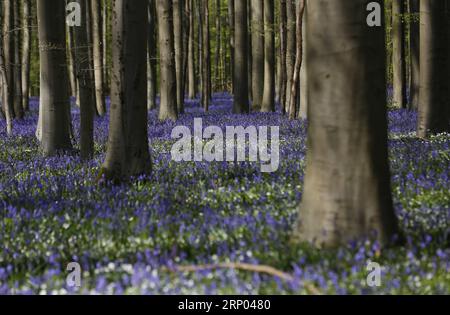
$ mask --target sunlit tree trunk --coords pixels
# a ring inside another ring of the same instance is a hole
[[[295,234],[297,240],[312,242],[321,247],[335,247],[364,236],[375,236],[383,243],[389,242],[397,230],[397,221],[393,208],[391,195],[387,145],[386,80],[385,28],[368,28],[366,21],[365,0],[314,0],[308,2],[307,30],[313,30],[307,33],[309,96],[310,102],[314,105],[309,107],[309,123],[308,146],[306,174],[299,215],[299,221]]]
[[[286,101],[285,108],[288,113],[290,109],[290,104],[292,85],[292,81],[294,73],[295,60],[296,50],[296,9],[294,0],[287,0],[286,3],[287,27],[286,40],[287,44],[286,51],[286,73],[287,77],[286,88]]]
[[[22,107],[24,111],[29,111],[29,93],[30,71],[31,45],[31,36],[32,32],[31,25],[32,18],[31,5],[31,0],[23,0],[22,23],[23,32],[22,33],[22,73],[21,77],[22,81]]]
[[[91,7],[91,18],[93,53],[94,76],[95,86],[95,93],[97,113],[101,116],[105,115],[106,111],[105,97],[104,86],[103,57],[103,47],[104,43],[102,37],[102,29],[103,25],[102,20],[101,0],[89,0]]]
[[[183,42],[183,23],[182,19],[183,13],[183,6],[184,2],[181,0],[173,0],[174,39],[175,55],[176,72],[177,90],[176,96],[178,113],[180,114],[184,112],[184,105],[183,76],[183,56],[182,52]]]
[[[308,68],[307,55],[306,42],[305,40],[307,32],[306,28],[307,24],[307,6],[308,0],[305,0],[305,13],[303,14],[302,35],[303,40],[302,45],[303,58],[301,66],[300,75],[300,105],[299,118],[303,119],[307,119],[308,105],[308,85],[307,66]]]
[[[405,37],[405,29],[403,21],[403,16],[405,12],[405,0],[392,0],[392,21],[393,19],[392,28],[393,56],[393,90],[394,88],[393,103],[401,108],[406,108],[407,103],[406,84],[406,70]]]
[[[20,10],[19,1],[13,1],[13,9],[14,13],[13,20],[13,45],[14,49],[13,54],[13,73],[14,99],[13,103],[14,109],[14,115],[16,119],[22,119],[24,116],[24,110],[22,104],[23,100],[22,93],[22,70],[21,64],[22,60],[20,55],[21,51],[20,47],[21,45],[21,41],[20,37],[21,31],[21,27]]]
[[[419,0],[410,0],[409,5],[410,9],[410,13],[412,17],[410,24],[410,66],[411,70],[410,83],[410,109],[414,109],[417,110],[419,105],[420,76],[420,25],[417,16],[419,13]]]
[[[189,31],[188,54],[188,95],[189,99],[194,99],[196,96],[196,90],[197,85],[195,71],[195,18],[194,20],[195,14],[195,0],[189,0],[189,25],[190,23]]]
[[[274,16],[275,12],[274,4],[274,0],[264,0],[264,40],[265,44],[264,61],[264,90],[262,103],[261,110],[263,112],[274,112],[275,110],[275,39],[274,24],[275,20]]]
[[[6,130],[8,135],[12,135],[12,114],[11,103],[9,102],[8,93],[9,89],[8,85],[8,81],[4,55],[3,48],[3,32],[0,32],[0,80],[1,92],[0,96],[5,113],[6,125]]]
[[[279,89],[280,91],[279,100],[283,114],[286,112],[285,104],[286,104],[286,84],[287,79],[286,60],[286,49],[287,45],[286,36],[286,26],[287,22],[286,7],[286,0],[281,0],[280,3],[280,57],[279,55],[280,61],[280,75],[279,82],[280,86]]]
[[[445,0],[422,0],[420,3],[420,90],[418,128],[418,136],[422,138],[428,138],[430,135],[442,132],[449,131],[450,125],[449,117],[450,95],[448,83],[449,79],[448,70],[448,65],[450,57],[448,50],[448,28]]]
[[[234,5],[235,7],[235,27],[234,31],[235,41],[234,70],[234,77],[233,81],[234,91],[234,98],[233,113],[249,113],[248,72],[248,40],[247,5],[246,1],[235,1]]]
[[[149,29],[148,52],[148,94],[148,109],[152,110],[156,108],[157,86],[157,35],[156,37],[157,29],[157,21],[156,13],[155,0],[149,0],[148,9]]]
[[[159,120],[165,120],[170,119],[174,121],[178,119],[177,102],[176,95],[177,97],[176,67],[175,56],[173,24],[173,8],[172,1],[161,0],[157,0],[156,5],[158,20],[159,39],[160,59],[160,105]]]
[[[151,173],[151,164],[148,141],[147,118],[147,105],[146,100],[147,86],[146,63],[148,32],[148,0],[113,0],[113,17],[112,30],[113,44],[112,48],[113,60],[112,71],[110,123],[106,159],[103,165],[102,173],[108,178],[118,182],[131,177]],[[167,1],[160,0],[161,4],[167,3]]]
[[[209,109],[211,94],[211,60],[210,51],[211,53],[210,44],[210,34],[209,3],[204,1],[202,8],[203,16],[202,22],[203,30],[203,56],[202,60],[203,62],[202,97],[202,101],[205,111],[208,111]]]
[[[251,6],[252,10],[251,15],[251,29],[252,67],[251,66],[252,74],[251,86],[252,88],[252,109],[255,111],[259,111],[262,105],[264,89],[265,60],[264,57],[265,50],[264,43],[265,38],[264,19],[264,0],[251,0]]]
[[[65,2],[61,1],[45,0],[39,0],[37,3],[40,59],[40,112],[37,135],[41,142],[41,147],[45,156],[55,155],[59,150],[70,150],[72,147],[70,136],[69,106],[68,79],[66,60]]]

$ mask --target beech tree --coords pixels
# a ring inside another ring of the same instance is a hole
[[[312,105],[308,109],[309,127],[306,175],[303,194],[295,236],[302,241],[314,242],[317,246],[334,247],[353,239],[368,236],[374,231],[378,239],[385,243],[397,232],[397,220],[393,209],[390,185],[387,146],[385,33],[383,28],[370,28],[367,24],[365,11],[360,9],[366,4],[366,0],[315,0],[308,2],[307,28],[315,32],[307,32],[306,41],[308,59],[309,99]]]
[[[265,43],[264,64],[264,89],[261,112],[275,112],[275,42],[274,21],[275,23],[274,14],[274,0],[264,0],[264,39]]]
[[[112,49],[113,59],[112,70],[110,128],[106,157],[102,170],[106,177],[117,182],[131,177],[151,173],[151,163],[149,149],[147,123],[147,104],[146,100],[147,86],[146,63],[148,32],[148,0],[113,0],[113,6],[114,13],[112,27],[113,44]],[[158,1],[157,8],[168,1]]]
[[[62,150],[71,150],[72,146],[70,132],[70,115],[68,85],[68,77],[66,63],[66,58],[65,5],[64,1],[42,0],[37,1],[38,25],[40,57],[40,102],[39,119],[37,131],[37,136],[41,143],[42,151],[45,156],[53,155]]]
[[[406,84],[406,64],[405,39],[404,14],[406,13],[404,0],[392,0],[392,18],[393,22],[392,27],[393,57],[393,100],[394,104],[402,108],[406,108],[407,103]]]
[[[252,62],[252,78],[251,82],[252,90],[252,110],[260,111],[263,99],[264,87],[265,61],[264,57],[265,50],[264,41],[265,39],[264,0],[251,0],[251,6],[252,10],[251,18]]]
[[[234,1],[235,14],[234,17],[235,22],[234,33],[235,40],[234,41],[235,46],[233,78],[234,96],[233,112],[240,114],[249,112],[248,74],[248,40],[247,5],[246,1]]]

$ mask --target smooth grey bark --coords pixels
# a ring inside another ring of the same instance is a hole
[[[156,13],[155,0],[149,0],[148,9],[149,29],[148,52],[148,90],[147,94],[148,98],[148,109],[152,110],[156,108],[157,86],[157,34],[157,21],[156,23],[157,18]]]
[[[173,0],[173,14],[174,36],[175,57],[176,71],[177,90],[176,94],[178,114],[182,114],[184,111],[184,105],[183,76],[183,56],[182,52],[183,42],[183,23],[182,19],[183,13],[183,0]]]
[[[409,105],[410,109],[414,109],[417,110],[419,105],[420,76],[420,25],[418,20],[419,10],[419,0],[409,0],[409,4],[410,14],[412,17],[410,24],[410,73],[410,100]]]
[[[31,25],[32,16],[31,5],[31,0],[23,0],[22,23],[22,73],[21,77],[22,81],[21,85],[22,87],[22,107],[24,111],[29,111],[30,71],[31,47],[31,36],[32,32]]]
[[[4,111],[6,122],[6,131],[8,135],[12,135],[12,112],[11,103],[9,102],[8,93],[9,89],[8,85],[8,81],[6,68],[4,55],[3,48],[3,32],[0,32],[0,79],[1,93],[0,95]]]
[[[37,131],[37,137],[41,142],[41,146],[44,156],[50,156],[56,154],[62,150],[68,150],[72,149],[72,145],[70,137],[70,122],[69,118],[70,108],[68,88],[68,77],[66,63],[65,1],[42,0],[38,0],[37,5],[40,59],[40,110],[39,121]]]
[[[251,32],[252,64],[251,68],[252,74],[252,79],[251,83],[252,89],[252,108],[255,112],[261,110],[263,99],[264,90],[265,60],[265,23],[264,16],[265,10],[264,6],[265,0],[251,0],[251,6],[252,10],[251,15]]]
[[[79,88],[80,118],[80,144],[81,158],[86,160],[93,158],[94,146],[93,131],[94,125],[95,97],[95,90],[96,88],[92,79],[89,58],[89,52],[90,48],[88,43],[87,24],[86,14],[89,9],[89,0],[77,0],[76,2],[80,5],[82,15],[81,26],[77,27],[74,27],[75,53],[75,72]]]
[[[229,0],[228,3],[228,14],[230,33],[229,43],[230,55],[230,69],[229,69],[231,80],[231,93],[234,94],[234,73],[235,57],[234,59],[235,53],[234,55],[235,47],[235,9],[234,0]]]
[[[197,86],[195,68],[195,21],[194,17],[195,7],[195,0],[189,0],[189,21],[190,27],[189,27],[188,50],[188,99],[195,99],[197,92]]]
[[[274,16],[275,12],[274,4],[274,0],[264,0],[264,43],[265,48],[264,55],[264,90],[262,103],[261,108],[261,112],[275,112],[275,31],[274,33],[275,26],[274,24],[275,20]]]
[[[67,33],[68,39],[67,38],[68,54],[68,71],[70,87],[70,95],[76,97],[76,102],[78,107],[79,107],[78,96],[78,83],[76,79],[75,70],[75,61],[74,37],[73,32],[74,34],[74,28],[72,27],[68,27]]]
[[[167,120],[169,119],[175,121],[178,119],[177,103],[177,90],[175,56],[173,24],[173,6],[172,1],[160,0],[156,0],[156,5],[158,20],[159,39],[160,59],[160,103],[159,120]]]
[[[289,107],[289,119],[295,119],[298,117],[299,105],[299,93],[300,83],[299,85],[301,67],[303,62],[303,34],[302,30],[303,22],[303,17],[305,6],[305,0],[298,0],[296,7],[296,55],[294,69],[294,74],[293,74]]]
[[[306,28],[307,24],[307,14],[308,0],[305,0],[305,11],[303,15],[302,34],[303,41],[302,44],[303,59],[302,61],[300,73],[300,103],[299,118],[303,119],[307,119],[308,105],[308,86],[307,65],[308,67],[307,56],[306,42],[305,40],[307,32]]]
[[[292,81],[294,73],[295,60],[296,50],[296,9],[294,0],[287,0],[286,3],[287,29],[286,36],[287,47],[286,48],[286,73],[287,77],[286,84],[286,95],[285,102],[286,100],[285,108],[288,113],[290,109],[290,104],[292,85]]]
[[[336,247],[358,238],[374,236],[383,244],[389,242],[397,231],[397,221],[393,208],[390,185],[387,144],[387,122],[385,28],[369,28],[366,23],[367,15],[365,11],[360,9],[368,2],[364,0],[315,0],[308,2],[308,10],[307,27],[309,31],[306,37],[308,54],[309,102],[315,105],[308,108],[309,125],[307,163],[303,195],[299,211],[299,220],[295,232],[295,240],[311,242],[320,247]]]
[[[406,80],[406,60],[405,37],[405,29],[403,21],[403,16],[405,12],[405,0],[392,0],[392,28],[393,58],[393,103],[401,108],[406,108],[407,103]]]
[[[19,1],[13,1],[13,11],[14,11],[12,35],[13,35],[13,45],[14,49],[13,54],[13,79],[14,97],[13,101],[14,111],[14,117],[17,119],[23,119],[24,115],[24,110],[22,104],[22,70],[21,64],[22,60],[20,55],[21,51],[20,47],[21,45],[20,32],[21,34],[21,25],[20,12]]]
[[[146,75],[148,28],[148,0],[113,0],[112,40],[112,57],[113,61],[111,75],[111,102],[109,136],[106,157],[102,170],[102,174],[116,182],[129,179],[130,177],[143,175],[151,173],[151,162],[149,150],[147,123],[147,73]],[[164,3],[169,1],[157,1]]]
[[[4,63],[7,83],[3,87],[7,90],[2,91],[6,94],[7,101],[3,102],[3,106],[2,110],[6,113],[5,105],[8,104],[10,105],[10,114],[11,118],[14,118],[14,108],[13,104],[14,100],[14,91],[13,86],[14,82],[13,77],[13,66],[12,68],[14,51],[13,50],[14,46],[12,33],[11,31],[13,27],[13,9],[12,0],[4,0],[3,3],[3,40],[0,44],[3,45]]]
[[[279,96],[279,100],[283,114],[286,113],[286,107],[285,109],[286,101],[286,86],[287,82],[286,57],[286,51],[287,43],[286,38],[287,34],[286,33],[287,21],[286,4],[286,0],[281,0],[280,3],[280,57],[279,55],[280,61],[280,69],[279,86],[280,84],[279,91],[280,95]]]
[[[234,38],[235,36],[234,74],[233,78],[234,96],[233,112],[237,114],[249,113],[249,104],[248,79],[248,44],[247,1],[234,1],[235,15],[235,19]]]
[[[203,36],[202,34],[203,42],[203,56],[202,60],[203,64],[202,85],[202,103],[205,111],[209,111],[210,102],[211,96],[211,67],[210,30],[209,5],[209,2],[205,1],[202,6],[203,17],[202,22],[202,27]]]
[[[102,19],[101,0],[90,0],[91,10],[92,47],[92,55],[94,68],[95,100],[97,112],[100,116],[104,116],[106,113],[106,108],[104,86],[103,55],[103,46],[104,44],[102,36],[103,31],[102,30],[103,26]]]
[[[449,109],[450,105],[450,93],[448,87],[449,76],[448,71],[448,65],[450,57],[450,53],[448,47],[449,34],[446,7],[446,0],[420,0],[420,90],[418,126],[418,136],[422,138],[427,138],[431,135],[443,132],[450,131]]]

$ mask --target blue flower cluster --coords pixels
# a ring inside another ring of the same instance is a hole
[[[415,139],[416,113],[403,110],[389,112],[390,132],[389,146],[395,207],[408,243],[403,247],[381,249],[375,241],[358,240],[333,251],[321,251],[302,245],[291,244],[290,239],[301,195],[305,168],[306,138],[306,121],[290,121],[279,113],[240,115],[231,114],[231,97],[226,94],[215,94],[210,113],[204,113],[197,100],[187,102],[187,113],[177,122],[158,122],[156,112],[149,113],[149,134],[154,168],[150,176],[136,179],[132,184],[118,186],[97,184],[95,180],[104,159],[108,130],[108,117],[95,119],[95,159],[86,163],[77,156],[61,156],[45,159],[40,156],[37,142],[34,135],[37,122],[38,100],[32,100],[32,110],[25,120],[14,122],[14,136],[6,136],[4,121],[0,121],[0,210],[0,294],[295,294],[318,293],[343,294],[450,293],[450,252],[447,248],[450,219],[450,135],[439,135],[429,141]],[[170,154],[172,129],[178,125],[192,126],[194,118],[203,118],[203,125],[232,126],[280,126],[280,169],[273,173],[261,173],[259,163],[241,162],[172,162]],[[241,263],[272,266],[290,275],[290,280],[252,271],[226,268],[207,268],[190,271],[176,270],[175,266],[218,264]],[[82,285],[78,288],[70,287],[66,281],[66,266],[71,262],[79,262],[82,272]],[[380,287],[371,287],[366,284],[368,261],[375,261],[382,266]],[[76,139],[79,135],[79,110],[74,107],[72,113]]]

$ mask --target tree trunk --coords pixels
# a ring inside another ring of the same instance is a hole
[[[448,113],[450,105],[450,98],[448,86],[449,77],[447,68],[450,57],[450,52],[448,52],[448,40],[447,17],[445,9],[445,0],[422,0],[420,3],[420,92],[419,109],[418,136],[422,138],[427,138],[431,135],[443,132],[450,131],[450,122]]]
[[[113,19],[112,28],[113,44],[112,48],[113,56],[111,91],[110,129],[106,157],[102,172],[108,178],[117,182],[131,177],[151,173],[151,163],[148,140],[147,119],[147,106],[146,101],[147,85],[146,64],[148,32],[148,0],[113,0]],[[171,1],[159,0],[157,7],[169,3],[171,8]]]
[[[303,15],[302,32],[302,36],[303,40],[302,45],[303,58],[300,71],[300,107],[299,118],[303,119],[307,119],[308,103],[308,87],[307,66],[308,68],[307,55],[306,42],[305,40],[307,32],[306,28],[307,24],[307,10],[308,2],[309,1],[305,0],[305,12]]]
[[[78,98],[78,83],[76,79],[75,70],[75,51],[74,47],[75,47],[73,38],[74,28],[72,27],[68,27],[67,34],[68,38],[67,42],[68,50],[68,71],[70,87],[70,95],[75,97]],[[76,101],[78,106],[79,106],[78,99]]]
[[[5,105],[9,104],[10,108],[9,109],[11,118],[15,118],[14,109],[14,89],[13,70],[12,63],[13,65],[14,47],[13,37],[11,31],[13,27],[13,18],[14,14],[13,9],[13,5],[11,0],[5,0],[3,3],[3,35],[4,33],[2,44],[4,48],[3,50],[4,56],[4,63],[7,81],[4,85],[7,100],[8,101],[4,102],[2,110],[6,113],[6,109]]]
[[[184,112],[184,103],[183,78],[183,56],[182,52],[183,42],[183,24],[182,20],[183,10],[183,0],[173,0],[174,39],[175,55],[176,72],[177,90],[176,94],[178,113],[180,114]]]
[[[72,147],[70,136],[70,123],[68,114],[70,105],[68,91],[68,79],[66,61],[65,2],[61,1],[45,0],[39,0],[37,4],[40,56],[40,113],[37,133],[38,139],[41,139],[41,146],[45,156],[50,156],[56,154],[61,150],[70,150]]]
[[[78,27],[74,27],[74,35],[76,52],[75,53],[75,71],[77,80],[79,84],[80,108],[80,135],[81,139],[80,144],[81,155],[82,159],[92,159],[94,148],[93,131],[94,123],[93,118],[95,107],[95,90],[92,80],[89,58],[89,49],[87,31],[87,21],[86,16],[89,9],[89,0],[77,0],[77,3],[80,5],[82,14],[81,26]]]
[[[0,32],[0,75],[1,91],[0,98],[2,102],[5,113],[6,125],[6,130],[8,135],[12,135],[12,111],[11,104],[9,101],[8,93],[9,91],[7,74],[4,55],[3,48],[3,32]]]
[[[148,52],[148,109],[152,110],[156,108],[157,86],[157,34],[156,36],[157,28],[157,18],[156,13],[155,0],[149,0],[148,16],[149,22],[149,29]]]
[[[210,33],[209,10],[209,4],[206,0],[203,4],[203,49],[203,76],[202,83],[203,81],[202,92],[203,90],[202,97],[202,101],[205,111],[209,111],[210,100],[211,96],[211,73],[210,40]]]
[[[21,23],[19,7],[19,1],[13,1],[13,9],[14,13],[13,22],[13,45],[14,49],[13,58],[13,73],[14,99],[13,103],[14,109],[14,115],[16,119],[23,119],[24,115],[24,112],[22,104],[22,77],[21,62],[22,62],[20,54],[21,50],[20,48],[21,44],[20,34],[21,32]]]
[[[104,85],[103,58],[103,47],[104,43],[102,37],[102,29],[103,25],[102,20],[101,0],[89,0],[91,7],[91,23],[92,31],[93,59],[94,71],[95,91],[95,95],[97,112],[100,116],[104,116],[106,112]]]
[[[286,90],[286,101],[285,108],[288,113],[290,109],[290,103],[292,87],[292,81],[294,73],[295,60],[296,50],[296,9],[294,4],[294,0],[287,0],[286,3],[287,27],[287,32],[286,39],[287,43],[286,52],[286,71],[287,75]]]
[[[233,0],[229,0],[228,3],[229,29],[230,27],[230,44],[229,42],[230,50],[230,71],[229,69],[231,80],[231,92],[234,96],[234,88],[235,84],[234,80],[235,50],[235,1]]]
[[[197,85],[195,71],[195,24],[194,14],[195,10],[195,0],[189,0],[189,25],[190,23],[189,31],[188,54],[188,95],[189,99],[195,99],[197,93],[196,90]]]
[[[173,6],[172,1],[160,0],[156,0],[156,5],[158,20],[160,59],[160,106],[159,119],[164,120],[171,119],[175,122],[178,118],[176,94],[177,95],[176,69],[173,24]]]
[[[279,100],[283,114],[286,113],[286,86],[287,82],[286,55],[286,49],[287,45],[286,36],[286,26],[287,22],[286,7],[286,0],[281,0],[280,3],[280,63],[280,75],[279,82],[280,86],[279,89],[280,91]]]
[[[385,35],[384,28],[369,28],[366,23],[367,15],[365,10],[360,10],[368,2],[364,0],[316,0],[308,2],[308,11],[307,28],[314,31],[307,34],[309,92],[310,102],[315,105],[309,108],[309,123],[307,167],[303,194],[296,234],[298,240],[312,242],[321,247],[335,247],[364,236],[375,236],[383,243],[388,242],[397,231],[397,220],[394,213],[391,195],[387,145],[386,80]]]
[[[220,91],[223,87],[220,87],[221,83],[221,71],[220,67],[221,59],[221,46],[222,48],[221,41],[221,0],[216,0],[216,11],[215,18],[216,30],[215,61],[215,83],[214,87],[216,91]]]
[[[264,63],[264,89],[262,105],[261,112],[275,112],[275,50],[274,13],[274,0],[264,0],[264,33],[265,49],[264,56],[265,54]]]
[[[393,54],[393,90],[394,88],[393,103],[401,108],[406,108],[407,103],[406,84],[406,73],[405,40],[405,28],[402,20],[405,12],[405,7],[404,0],[392,0],[392,12],[393,18],[392,32]]]
[[[420,25],[418,20],[419,8],[419,0],[410,0],[409,5],[410,9],[410,13],[412,17],[410,24],[410,65],[411,69],[410,84],[410,109],[417,110],[419,105],[420,75]]]
[[[234,97],[233,112],[238,114],[245,113],[249,113],[248,73],[248,54],[247,50],[248,48],[247,9],[247,5],[246,1],[235,1],[234,5],[235,7],[235,30],[234,28],[235,44],[234,69],[233,87],[234,85]]]
[[[303,15],[305,7],[305,0],[300,0],[297,2],[296,15],[296,58],[294,68],[294,72],[292,81],[289,110],[289,119],[296,119],[298,115],[299,105],[299,92],[300,84],[299,86],[300,73],[303,60],[303,39],[302,35]]]
[[[251,83],[252,91],[252,109],[255,111],[260,111],[262,106],[264,90],[265,60],[265,37],[265,28],[264,13],[265,11],[264,6],[265,0],[251,0],[251,6],[252,10],[251,17],[251,38],[252,42],[251,46],[252,50],[252,64],[251,68],[252,72],[252,79]]]
[[[32,17],[31,6],[31,0],[23,0],[23,10],[22,25],[23,29],[22,46],[22,101],[22,107],[24,111],[29,111],[29,93],[30,71],[31,45],[31,21]]]

